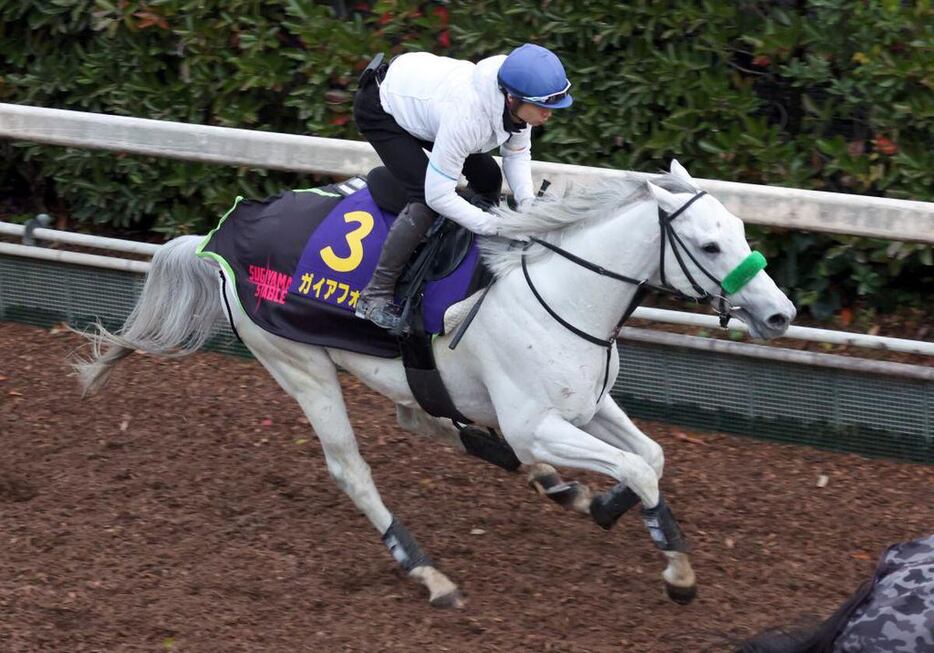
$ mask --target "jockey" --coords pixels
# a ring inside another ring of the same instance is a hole
[[[520,209],[535,198],[530,167],[531,128],[547,122],[553,110],[571,106],[570,83],[558,58],[547,49],[527,42],[506,55],[487,58],[475,64],[422,52],[399,55],[388,64],[372,65],[364,71],[354,101],[354,118],[358,127],[407,194],[407,204],[390,228],[372,279],[360,295],[355,314],[388,329],[397,326],[401,316],[393,301],[396,282],[410,257],[439,213],[479,235],[496,235],[496,220],[484,210],[498,202],[503,174],[489,152],[499,145],[506,180]],[[468,182],[468,201],[455,192],[462,171]]]

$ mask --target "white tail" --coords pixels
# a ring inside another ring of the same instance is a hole
[[[155,253],[140,298],[119,332],[111,333],[98,322],[90,332],[82,333],[91,343],[91,357],[87,359],[77,357],[72,364],[77,373],[84,395],[93,394],[105,383],[114,365],[135,350],[167,357],[185,356],[198,350],[209,338],[218,319],[223,317],[216,270],[211,264],[197,257],[195,253],[198,246],[203,240],[203,236],[183,236],[167,242]]]

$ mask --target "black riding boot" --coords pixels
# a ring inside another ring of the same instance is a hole
[[[395,286],[406,264],[438,215],[424,204],[412,202],[408,204],[398,216],[390,228],[383,246],[377,266],[368,284],[361,293],[356,303],[355,316],[367,319],[384,328],[391,329],[397,327],[401,317],[399,309],[394,303]]]

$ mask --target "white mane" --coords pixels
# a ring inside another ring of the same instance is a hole
[[[558,245],[566,233],[575,228],[582,228],[593,221],[616,216],[632,205],[651,197],[644,178],[629,174],[605,180],[596,185],[577,188],[567,187],[561,196],[548,196],[538,199],[528,208],[521,212],[502,207],[493,210],[499,222],[501,237],[479,238],[478,243],[484,262],[496,276],[501,276],[519,264],[523,249],[514,241],[534,236]],[[684,192],[693,193],[697,190],[681,178],[669,173],[650,178],[653,183],[675,193]],[[529,250],[528,257],[533,258],[549,252],[537,245]]]

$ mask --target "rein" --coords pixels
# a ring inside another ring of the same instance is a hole
[[[607,348],[607,359],[602,394],[606,389],[612,347],[624,323],[643,300],[649,290],[665,293],[680,299],[706,304],[719,300],[717,308],[721,327],[725,328],[732,316],[732,310],[736,308],[727,302],[726,295],[735,293],[748,283],[766,264],[764,256],[757,251],[752,252],[722,280],[718,279],[704,267],[688,249],[670,224],[697,200],[707,193],[700,191],[669,216],[661,207],[657,208],[661,233],[660,250],[660,284],[652,284],[646,279],[641,280],[611,271],[537,237],[532,237],[524,246],[521,261],[522,270],[527,283],[534,296],[550,316],[571,332],[589,342]],[[601,338],[583,331],[560,316],[547,303],[534,285],[528,271],[526,253],[532,244],[538,244],[556,253],[579,266],[602,276],[638,286],[634,296],[608,338]],[[683,273],[698,296],[688,295],[667,282],[665,276],[665,253],[667,240]],[[712,294],[698,284],[688,270],[682,251],[706,277],[718,285],[724,294]]]

